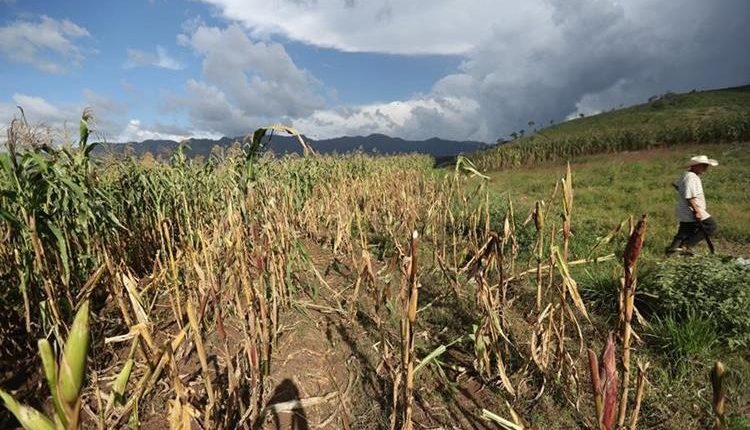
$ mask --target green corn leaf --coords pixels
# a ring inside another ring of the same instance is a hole
[[[63,355],[60,365],[59,372],[59,380],[61,396],[61,400],[66,403],[71,404],[75,402],[80,392],[84,380],[87,356],[90,338],[89,327],[89,301],[87,300],[82,304],[77,313],[64,348]]]
[[[55,411],[57,416],[66,428],[67,425],[67,419],[65,413],[59,400],[57,380],[58,376],[58,368],[52,348],[49,342],[45,339],[40,339],[38,342],[39,353],[42,360],[43,368],[51,394]]]
[[[79,128],[79,145],[81,148],[85,148],[88,140],[89,134],[88,122],[86,120],[83,116],[80,121]]]
[[[86,157],[89,157],[93,149],[100,145],[100,142],[94,142],[93,144],[87,145],[83,153]]]
[[[447,348],[445,345],[441,345],[434,350],[419,363],[414,369],[415,376],[423,367],[431,362],[441,355],[446,352]]]
[[[121,371],[118,375],[112,388],[112,394],[114,399],[115,405],[125,405],[125,393],[128,381],[133,367],[134,361],[133,359],[128,359],[123,367]]]
[[[3,219],[7,222],[12,225],[14,229],[18,228],[21,224],[18,218],[13,215],[13,214],[1,207],[0,208],[0,219]]]
[[[16,418],[23,427],[27,430],[55,430],[55,425],[51,420],[34,408],[18,403],[10,394],[1,389],[0,390],[0,397],[3,401],[6,407]]]
[[[52,224],[48,224],[48,227],[55,237],[57,241],[58,250],[60,254],[60,258],[62,262],[63,266],[63,280],[66,286],[69,284],[70,276],[70,272],[69,255],[68,250],[67,241],[64,235],[61,230]]]

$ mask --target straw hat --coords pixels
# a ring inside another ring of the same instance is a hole
[[[687,165],[692,166],[700,164],[706,164],[712,166],[718,166],[718,161],[714,159],[710,159],[705,155],[699,155],[691,158],[689,164]]]

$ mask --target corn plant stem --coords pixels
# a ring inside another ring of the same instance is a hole
[[[536,273],[536,282],[537,286],[536,301],[536,308],[537,312],[541,311],[542,303],[542,270],[543,248],[544,239],[543,234],[543,229],[537,230],[537,254],[536,258],[537,262]]]
[[[209,401],[205,411],[204,423],[210,428],[210,413],[215,403],[215,394],[212,387],[210,371],[208,366],[207,357],[202,338],[200,327],[195,311],[192,299],[188,297],[187,306],[187,312],[193,337],[201,366],[204,381]]]
[[[414,231],[411,238],[410,247],[410,257],[408,269],[408,283],[404,311],[404,315],[402,318],[402,370],[405,383],[402,402],[404,407],[402,425],[402,430],[410,430],[414,427],[412,423],[413,405],[414,375],[414,325],[416,321],[418,296],[417,265],[417,241],[418,233]]]
[[[630,377],[630,362],[632,334],[632,329],[630,321],[626,320],[623,325],[622,352],[622,364],[623,368],[622,383],[622,394],[620,400],[618,418],[618,425],[624,425],[627,411],[629,389]]]
[[[713,392],[713,397],[712,404],[714,415],[714,430],[726,430],[725,409],[725,397],[724,376],[726,371],[724,364],[720,361],[716,361],[711,373],[711,380]]]
[[[129,398],[128,402],[120,409],[116,411],[116,415],[112,426],[117,427],[121,421],[137,404],[140,398],[149,392],[151,388],[155,385],[168,361],[186,338],[187,332],[187,327],[184,327],[171,342],[167,342],[161,355],[159,362],[153,371],[148,369],[137,385],[134,391]],[[169,351],[165,350],[169,347]]]
[[[635,401],[630,424],[630,430],[636,430],[639,417],[640,409],[645,392],[646,385],[647,381],[645,377],[646,372],[648,363],[642,366],[639,362],[638,371],[637,384]]]
[[[597,357],[593,350],[589,349],[588,351],[589,367],[590,376],[592,387],[592,393],[594,400],[597,422],[600,423],[603,411],[603,405],[601,381],[599,371],[599,365]]]

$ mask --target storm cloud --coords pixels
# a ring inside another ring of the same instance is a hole
[[[318,109],[309,116],[295,116],[295,123],[309,133],[321,137],[343,134],[365,134],[376,131],[400,136],[425,138],[435,135],[457,139],[471,138],[490,141],[526,126],[527,122],[545,123],[551,120],[558,121],[579,113],[591,113],[643,101],[653,94],[745,84],[750,82],[750,56],[746,54],[750,31],[750,3],[745,0],[679,0],[666,2],[653,0],[556,0],[459,2],[442,0],[426,3],[401,0],[354,2],[323,0],[311,2],[283,2],[280,7],[262,1],[209,0],[226,18],[240,23],[252,34],[260,37],[276,34],[312,45],[342,50],[399,54],[457,54],[466,58],[458,70],[435,83],[431,92],[406,100],[334,109]]]

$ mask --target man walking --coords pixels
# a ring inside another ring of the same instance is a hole
[[[715,221],[706,210],[706,201],[700,176],[706,172],[710,166],[717,166],[718,162],[703,155],[690,158],[689,169],[672,185],[677,189],[678,195],[676,213],[679,223],[678,231],[666,252],[669,255],[677,253],[692,254],[691,248],[698,244],[704,237],[710,243],[710,237],[716,230],[717,226]]]

